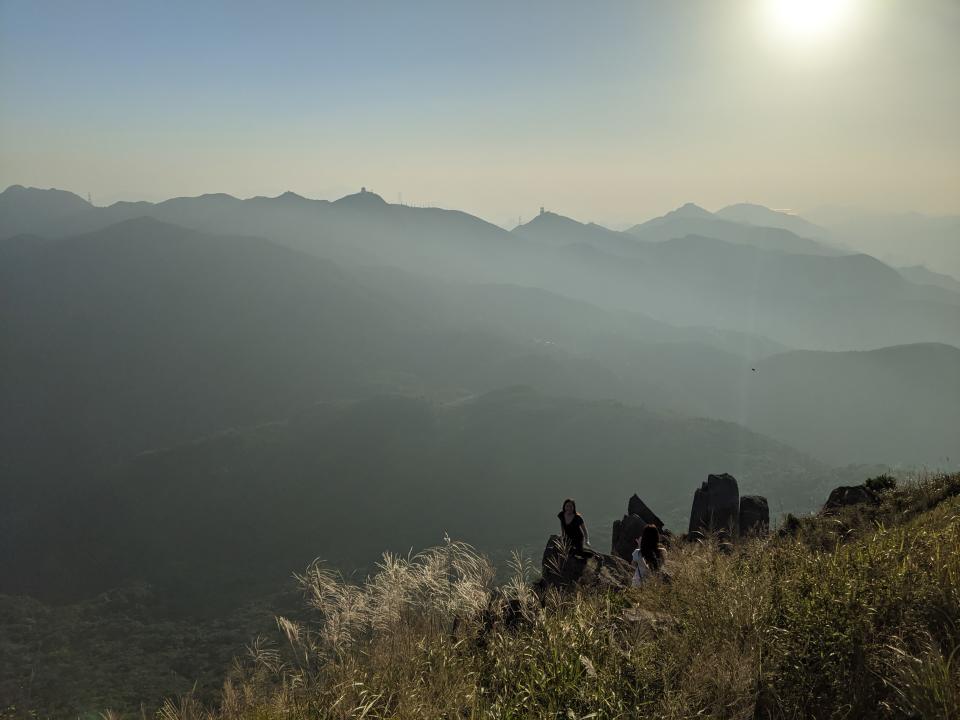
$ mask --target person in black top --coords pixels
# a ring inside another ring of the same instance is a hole
[[[589,544],[588,530],[582,517],[577,511],[575,501],[568,498],[563,503],[563,508],[558,515],[561,525],[563,538],[571,544],[571,553],[579,555],[584,555],[584,543]]]

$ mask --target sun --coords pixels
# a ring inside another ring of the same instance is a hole
[[[848,25],[854,10],[855,0],[764,0],[765,21],[770,31],[782,39],[804,44],[819,42],[835,36]]]

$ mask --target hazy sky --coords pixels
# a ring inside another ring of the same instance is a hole
[[[691,199],[711,209],[740,200],[800,210],[827,203],[940,212],[960,212],[960,3],[955,0],[840,0],[842,16],[832,17],[824,0],[685,0],[681,2],[457,2],[173,2],[0,2],[0,186],[15,183],[92,193],[95,204],[224,191],[242,197],[294,190],[310,197],[334,197],[366,185],[387,198],[462,208],[505,226],[543,205],[574,217],[617,225],[639,221]]]

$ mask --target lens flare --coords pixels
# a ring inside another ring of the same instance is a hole
[[[834,36],[848,25],[853,14],[855,4],[854,0],[765,0],[764,6],[766,22],[771,31],[782,38],[800,43],[812,43],[824,40]]]

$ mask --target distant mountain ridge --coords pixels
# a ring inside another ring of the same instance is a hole
[[[785,229],[799,236],[814,239],[829,240],[830,235],[828,230],[797,215],[771,209],[761,205],[750,203],[739,203],[724,207],[715,213],[716,217],[741,223]]]
[[[960,278],[960,215],[930,215],[914,212],[873,211],[839,207],[821,207],[807,212],[807,217],[828,229],[833,239],[847,247],[871,254],[890,264],[898,266],[924,265],[937,272]]]
[[[595,247],[615,255],[634,257],[643,251],[637,239],[626,233],[611,230],[595,223],[582,223],[571,218],[548,211],[544,211],[525,224],[519,225],[511,231],[514,235],[546,245],[556,247],[566,247],[580,245]]]
[[[821,254],[814,240],[814,253],[757,248],[744,240],[770,245],[794,236],[787,231],[743,225],[720,219],[692,205],[647,224],[654,236],[668,237],[690,229],[690,223],[704,225],[713,236],[689,233],[670,240],[650,240],[549,213],[509,232],[461,211],[389,205],[370,192],[332,203],[289,196],[243,200],[221,195],[174,199],[157,204],[119,204],[106,208],[85,207],[72,233],[104,227],[119,220],[146,215],[205,233],[258,236],[348,266],[384,265],[448,281],[537,287],[611,310],[638,312],[675,326],[712,326],[725,330],[764,336],[782,345],[839,351],[934,340],[960,345],[960,320],[956,311],[960,295],[942,287],[915,284],[870,257]],[[71,222],[35,212],[28,232],[53,238]],[[12,198],[0,193],[0,232],[22,223],[24,213],[7,213]],[[730,241],[716,236],[733,233]]]
[[[230,427],[275,419],[312,400],[400,390],[444,399],[518,383],[579,397],[615,397],[690,415],[734,419],[760,431],[767,427],[764,395],[757,395],[757,417],[736,415],[746,395],[763,386],[765,378],[746,371],[789,349],[754,336],[702,327],[676,328],[637,313],[616,312],[540,289],[500,284],[452,284],[376,267],[348,269],[261,239],[202,234],[143,217],[95,233],[56,241],[34,239],[0,242],[0,333],[7,341],[0,348],[0,435],[7,460],[28,463],[100,461]],[[707,252],[707,262],[693,265],[689,281],[721,299],[725,283],[706,284],[715,273],[723,274],[726,251],[717,241],[690,239],[651,246],[676,269]],[[767,270],[770,285],[788,293],[803,291],[801,268],[790,264],[787,276]],[[900,276],[874,259],[852,256],[840,260],[880,271],[881,288]],[[932,371],[919,360],[911,372],[934,386],[949,386],[951,375]],[[898,415],[878,410],[873,414],[891,428],[898,427]],[[811,270],[838,259],[803,255]],[[843,268],[834,293],[852,285]],[[816,386],[829,385],[831,372],[810,379]],[[905,456],[908,450],[891,439],[886,447]],[[878,384],[869,391],[880,400],[890,395]],[[932,440],[923,444],[935,458],[942,452]],[[858,443],[849,441],[849,457],[861,457]],[[747,258],[762,251],[736,245]],[[847,397],[844,385],[831,389],[836,398]],[[787,397],[773,408],[791,406],[795,398]],[[43,450],[52,441],[60,450],[54,455]],[[877,284],[868,274],[865,289]],[[910,378],[890,378],[900,386]],[[803,387],[790,391],[803,398]]]
[[[932,271],[924,266],[916,266],[897,268],[901,275],[911,282],[923,285],[930,285],[938,287],[954,292],[960,292],[960,280],[952,276],[945,274]]]
[[[839,255],[843,253],[810,237],[804,237],[780,226],[762,225],[742,220],[727,219],[733,213],[743,218],[742,208],[725,208],[726,216],[712,213],[692,203],[688,203],[666,214],[629,228],[627,232],[648,242],[657,242],[685,237],[691,235],[714,238],[734,243],[750,245],[765,250],[773,250],[799,254],[828,255]]]

